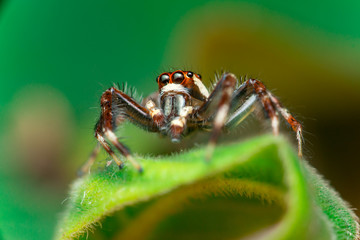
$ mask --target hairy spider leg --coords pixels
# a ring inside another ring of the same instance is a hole
[[[115,162],[119,167],[121,170],[123,167],[123,162],[119,159],[111,148],[110,146],[105,140],[103,136],[99,134],[95,134],[95,136],[100,144],[113,159]]]
[[[278,135],[279,122],[277,114],[279,112],[290,125],[295,132],[297,137],[298,145],[298,156],[302,158],[302,127],[300,123],[291,115],[287,109],[283,108],[278,99],[273,96],[259,80],[253,79],[249,79],[246,83],[247,85],[251,85],[256,93],[260,99],[262,103],[272,122],[272,126],[274,135]]]
[[[98,154],[100,150],[100,143],[97,143],[95,147],[90,155],[88,159],[79,170],[78,172],[78,176],[81,176],[85,174],[85,173],[89,173],[91,167],[95,161]]]
[[[104,139],[104,135],[136,169],[140,172],[143,170],[141,166],[131,155],[129,150],[121,143],[119,141],[114,132],[118,124],[121,124],[123,121],[128,120],[137,125],[149,131],[158,131],[157,125],[150,116],[148,110],[137,103],[130,97],[124,93],[113,87],[104,92],[101,98],[101,116],[95,131],[95,136],[104,148],[113,158],[119,167],[122,168],[122,162],[116,156]]]
[[[271,100],[267,90],[263,83],[255,79],[250,79],[245,82],[246,85],[245,89],[248,87],[252,87],[265,110],[267,114],[267,115],[270,119],[273,132],[273,133],[276,137],[279,133],[279,121],[278,114],[274,105]]]
[[[298,144],[298,156],[302,158],[302,127],[300,123],[291,115],[287,109],[285,109],[277,98],[273,96],[259,80],[251,79],[242,84],[236,91],[232,100],[232,105],[236,106],[236,102],[247,96],[249,88],[252,88],[252,92],[245,102],[230,115],[225,125],[226,127],[231,128],[236,126],[242,122],[245,118],[255,110],[256,104],[259,99],[262,105],[267,113],[272,122],[273,134],[277,135],[279,131],[279,123],[278,116],[277,112],[279,112],[284,118],[296,133]]]
[[[203,114],[210,111],[209,110],[214,107],[218,107],[217,108],[215,115],[210,117],[211,119],[213,116],[213,124],[212,132],[207,148],[205,159],[210,161],[219,136],[226,121],[230,107],[232,96],[236,87],[237,80],[236,76],[230,73],[225,73],[219,81],[210,95],[208,99],[199,109],[198,114]]]
[[[129,151],[123,144],[119,142],[117,137],[116,136],[113,131],[109,130],[108,129],[105,133],[105,134],[111,143],[118,149],[135,168],[136,169],[140,172],[144,171],[143,170],[143,169],[139,163],[132,157]],[[122,168],[121,166],[118,167]]]
[[[301,157],[303,156],[302,149],[303,138],[302,131],[302,126],[291,114],[287,109],[283,107],[279,100],[275,97],[269,92],[269,95],[276,108],[281,114],[288,123],[296,133],[296,137],[298,142],[298,156]]]

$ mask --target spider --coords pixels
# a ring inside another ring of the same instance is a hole
[[[211,159],[216,144],[220,134],[224,130],[233,128],[241,123],[251,113],[259,108],[270,121],[273,134],[278,136],[279,130],[279,114],[283,117],[295,132],[298,144],[298,155],[302,158],[302,126],[279,101],[271,92],[267,90],[263,83],[255,79],[248,79],[239,85],[236,76],[231,73],[223,73],[210,94],[201,79],[201,75],[190,71],[177,70],[173,72],[165,72],[157,77],[158,91],[145,98],[141,104],[137,103],[134,99],[115,87],[108,88],[101,96],[101,111],[100,118],[95,127],[95,136],[98,142],[88,161],[81,168],[82,173],[88,172],[102,146],[121,169],[123,167],[123,163],[111,148],[109,142],[140,172],[143,170],[141,166],[132,156],[129,151],[118,139],[114,132],[117,126],[121,124],[126,120],[150,132],[157,132],[163,135],[169,136],[172,142],[179,142],[183,137],[196,130],[207,130],[212,131],[205,156],[207,160]]]

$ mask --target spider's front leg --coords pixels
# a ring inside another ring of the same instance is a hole
[[[142,167],[131,155],[128,149],[119,141],[114,132],[116,129],[117,125],[121,124],[123,121],[128,120],[131,122],[148,131],[154,132],[158,131],[157,123],[154,122],[147,109],[143,107],[130,97],[124,93],[113,87],[104,92],[101,98],[101,116],[95,128],[95,136],[100,144],[114,160],[121,170],[123,166],[123,162],[119,159],[111,148],[107,141],[110,141],[131,164],[140,172],[142,171]],[[89,170],[89,169],[94,161],[98,151],[95,149],[88,162],[82,170],[83,171]]]
[[[212,133],[208,145],[206,153],[206,160],[210,160],[212,156],[215,147],[219,136],[222,130],[227,118],[230,107],[231,99],[234,91],[236,87],[237,79],[235,75],[230,73],[225,73],[221,78],[217,84],[207,100],[199,109],[196,114],[206,119],[206,121],[212,121]]]

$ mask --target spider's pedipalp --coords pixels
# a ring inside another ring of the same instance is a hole
[[[149,113],[154,122],[156,123],[159,128],[161,128],[164,126],[165,122],[165,117],[161,109],[157,107],[156,107],[155,103],[151,100],[148,100],[146,103],[145,107],[149,110]]]
[[[178,117],[177,117],[170,122],[170,135],[172,142],[179,142],[181,138],[181,134],[184,132],[187,121],[188,116],[192,113],[193,109],[194,108],[190,106],[186,106],[181,109],[181,110]]]

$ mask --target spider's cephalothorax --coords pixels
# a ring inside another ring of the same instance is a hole
[[[185,133],[187,120],[194,111],[196,109],[200,107],[203,102],[210,96],[206,88],[201,81],[201,76],[189,71],[176,71],[171,73],[163,73],[156,79],[159,86],[159,92],[156,101],[159,107],[156,107],[156,103],[152,100],[148,100],[145,106],[149,111],[151,116],[163,134],[169,135],[173,142],[177,142],[181,140],[181,136]]]
[[[298,156],[302,156],[302,126],[281,104],[276,97],[272,95],[260,81],[255,79],[250,79],[239,85],[236,76],[230,73],[224,73],[218,81],[210,94],[201,80],[201,75],[189,71],[178,71],[162,73],[156,80],[159,90],[146,98],[142,103],[138,103],[131,97],[114,87],[110,88],[104,92],[101,98],[101,114],[95,128],[95,136],[99,143],[93,152],[89,160],[81,169],[81,173],[88,172],[100,149],[100,145],[108,152],[121,169],[123,164],[111,148],[108,142],[114,145],[126,159],[130,161],[137,170],[142,171],[140,164],[132,158],[129,151],[118,139],[114,132],[118,125],[127,120],[148,131],[161,133],[170,137],[173,142],[178,142],[184,136],[195,130],[208,130],[212,131],[206,154],[206,159],[210,159],[220,133],[225,129],[230,129],[238,125],[250,114],[260,107],[266,118],[270,119],[274,135],[278,135],[279,130],[279,114],[283,117],[296,133],[298,144]]]

